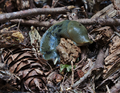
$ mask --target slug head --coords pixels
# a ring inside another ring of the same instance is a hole
[[[67,31],[71,39],[75,42],[76,42],[77,46],[82,46],[87,44],[91,44],[93,41],[89,39],[87,29],[81,24],[75,21],[70,21],[72,22],[69,22],[67,30],[69,31]]]

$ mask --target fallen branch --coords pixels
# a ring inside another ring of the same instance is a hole
[[[59,12],[59,14],[68,12],[69,10],[69,8],[65,7],[61,7],[59,8],[35,8],[21,11],[9,13],[0,14],[0,22],[4,22],[9,20],[12,19],[21,18],[33,15],[46,14],[58,14]]]
[[[74,20],[81,23],[85,25],[90,25],[94,24],[99,25],[120,25],[120,19],[110,18],[107,19],[101,18],[97,19],[84,19]],[[61,21],[55,21],[51,22],[47,21],[48,22],[43,21],[41,22],[33,20],[30,20],[26,21],[28,20],[18,19],[13,19],[15,20],[10,20],[10,22],[15,23],[19,23],[19,20],[21,24],[26,25],[40,26],[43,26],[48,27]]]

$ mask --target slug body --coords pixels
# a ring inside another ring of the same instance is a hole
[[[64,21],[63,21],[52,26],[45,32],[41,40],[40,45],[40,51],[43,55],[43,59],[44,58],[47,60],[58,58],[59,58],[59,54],[58,56],[56,49],[57,46],[60,42],[60,38],[62,37],[70,39],[74,41],[77,45],[78,46],[82,46],[86,44],[92,43],[92,41],[88,38],[88,34],[86,28],[81,24],[75,21],[66,20]]]

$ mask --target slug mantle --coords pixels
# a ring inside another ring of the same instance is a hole
[[[91,44],[92,42],[88,37],[88,33],[85,27],[81,24],[75,21],[66,20],[64,21],[63,21],[52,26],[44,33],[40,42],[40,51],[43,55],[43,58],[47,60],[59,58],[59,55],[57,53],[56,48],[60,42],[60,38],[62,37],[70,39],[76,43],[78,47],[79,46],[82,46],[87,44]]]

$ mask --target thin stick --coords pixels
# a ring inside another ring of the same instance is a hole
[[[74,83],[74,72],[73,68],[74,70],[73,61],[71,61],[72,71],[72,80],[71,85],[75,84]]]
[[[86,79],[87,79],[88,76],[91,75],[91,71],[92,72],[95,65],[94,63],[93,65],[85,75],[81,78],[74,84],[73,83],[72,88],[74,88],[79,85]]]
[[[46,14],[58,14],[59,12],[59,14],[68,12],[70,10],[66,7],[62,7],[58,8],[35,8],[21,11],[9,13],[0,14],[0,22],[4,22],[10,20],[10,19],[21,18],[33,15]]]
[[[107,84],[106,86],[108,93],[111,93],[109,88]]]
[[[73,20],[79,22],[84,25],[90,25],[95,24],[98,25],[96,24],[103,25],[120,25],[120,19],[108,18],[109,19],[100,18],[98,19],[85,19]],[[26,25],[40,26],[43,26],[48,27],[61,21],[54,21],[53,22],[45,21],[47,22],[43,21],[41,22],[33,20],[27,20],[29,21],[21,19],[21,24]],[[10,22],[14,23],[18,23],[19,21],[19,19],[13,19],[15,20],[10,20]]]

